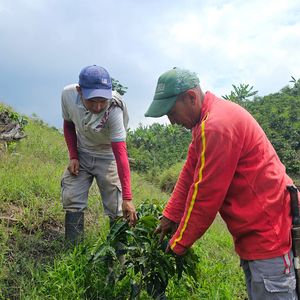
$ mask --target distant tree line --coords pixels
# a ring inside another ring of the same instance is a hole
[[[262,97],[254,97],[254,101],[245,101],[246,108],[254,117],[261,126],[265,132],[276,151],[279,157],[286,167],[287,171],[290,175],[300,175],[300,163],[299,159],[300,141],[300,79],[297,81],[295,80],[292,87],[288,86],[283,87],[279,92]]]
[[[149,126],[143,126],[141,123],[138,128],[133,131],[129,129],[127,135],[127,147],[129,156],[135,159],[136,163],[130,168],[142,172],[150,173],[154,176],[159,172],[168,168],[173,165],[186,159],[188,148],[192,140],[192,131],[177,125],[164,125],[157,123],[155,123]]]

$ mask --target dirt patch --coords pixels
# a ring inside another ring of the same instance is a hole
[[[1,206],[1,216],[8,218],[17,218],[20,216],[24,215],[24,208],[11,202],[3,202]]]

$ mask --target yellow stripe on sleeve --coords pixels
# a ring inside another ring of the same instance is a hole
[[[194,188],[194,192],[191,201],[187,216],[184,222],[184,225],[180,233],[180,235],[174,242],[172,246],[171,244],[171,249],[173,249],[176,245],[176,243],[182,239],[183,234],[185,230],[193,209],[195,201],[198,191],[198,186],[199,184],[202,180],[202,171],[204,167],[205,163],[205,153],[206,147],[205,130],[205,122],[208,116],[208,114],[203,122],[202,121],[201,128],[201,132],[203,148],[201,155],[201,166],[199,172],[199,178],[198,183],[197,181]]]

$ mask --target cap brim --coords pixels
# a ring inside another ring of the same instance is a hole
[[[153,100],[150,106],[145,114],[145,117],[161,117],[167,114],[171,109],[176,101],[178,97],[178,95],[176,95],[176,96],[164,99],[157,99]]]
[[[81,86],[81,91],[85,99],[89,99],[99,97],[109,99],[111,99],[112,95],[112,90],[110,89],[90,89],[82,88]]]

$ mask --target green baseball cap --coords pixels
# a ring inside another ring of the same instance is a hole
[[[145,117],[161,117],[167,114],[173,106],[177,99],[179,94],[188,90],[194,87],[200,83],[199,79],[195,73],[184,69],[180,69],[175,67],[161,75],[158,80],[154,97],[152,102],[150,106],[145,114]]]

